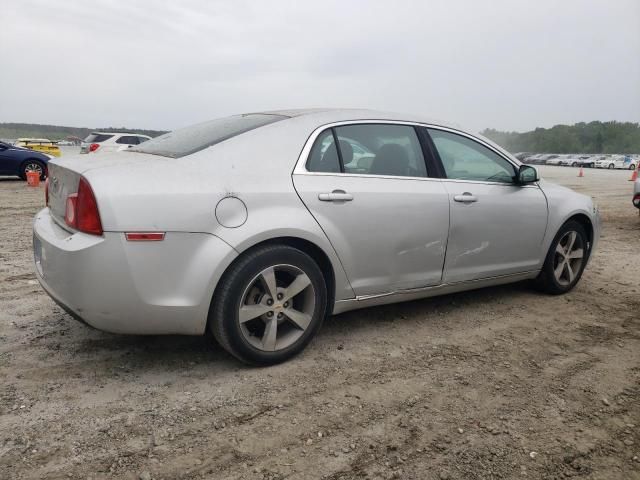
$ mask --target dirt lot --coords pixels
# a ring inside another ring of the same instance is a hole
[[[171,478],[272,479],[325,478],[329,479],[394,478],[405,479],[582,478],[640,479],[640,218],[630,202],[629,171],[586,171],[586,178],[577,178],[575,168],[542,167],[543,176],[597,197],[605,222],[600,247],[577,289],[563,297],[544,296],[521,284],[360,311],[330,318],[319,336],[301,356],[283,365],[262,369],[244,367],[213,344],[209,338],[115,336],[86,328],[66,315],[41,290],[32,272],[30,222],[43,203],[43,192],[18,181],[0,178],[0,479],[87,478],[167,479]]]

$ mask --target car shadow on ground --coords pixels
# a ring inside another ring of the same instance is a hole
[[[131,370],[169,370],[192,369],[199,366],[214,367],[217,372],[256,368],[243,364],[225,351],[218,345],[210,333],[200,336],[161,335],[155,336],[120,335],[101,332],[86,326],[77,325],[85,332],[75,331],[78,342],[72,352],[73,356],[107,357],[112,360],[114,356],[126,357],[127,368]],[[532,296],[543,295],[533,290],[527,281],[513,284],[486,288],[407,302],[367,308],[329,317],[310,347],[322,342],[332,342],[337,338],[344,339],[344,343],[349,343],[349,337],[357,338],[359,330],[375,328],[383,328],[386,323],[407,321],[407,328],[411,328],[409,321],[417,318],[429,321],[430,312],[438,312],[440,320],[460,307],[479,306],[488,302],[494,302],[504,297],[522,297],[522,305],[528,304]],[[64,317],[69,322],[73,321],[68,317]]]
[[[0,176],[0,182],[22,182],[26,184],[26,182],[20,178],[16,177],[6,177]]]

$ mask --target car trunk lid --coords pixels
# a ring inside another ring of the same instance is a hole
[[[138,166],[148,163],[148,169],[152,170],[155,164],[166,162],[166,159],[152,155],[129,152],[122,152],[89,159],[77,156],[49,162],[49,206],[52,216],[63,226],[64,222],[67,196],[77,192],[81,176],[90,170],[107,169],[117,167]],[[100,192],[95,192],[98,198],[98,206],[100,202]]]
[[[64,167],[53,162],[49,162],[49,169],[48,180],[49,184],[48,188],[49,206],[52,216],[63,224],[65,215],[66,204],[66,200],[69,195],[77,192],[79,181],[81,174],[78,172]]]

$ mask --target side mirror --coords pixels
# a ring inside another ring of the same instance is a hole
[[[517,183],[522,185],[536,182],[540,180],[539,175],[537,169],[529,165],[521,165],[518,171],[517,178]]]

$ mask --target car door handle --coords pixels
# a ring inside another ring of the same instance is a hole
[[[330,193],[320,193],[317,198],[321,201],[337,202],[342,201],[352,201],[354,196],[341,190],[335,190]]]
[[[466,192],[461,195],[455,195],[454,197],[454,201],[458,202],[467,203],[473,203],[478,201],[477,197],[468,192]]]

